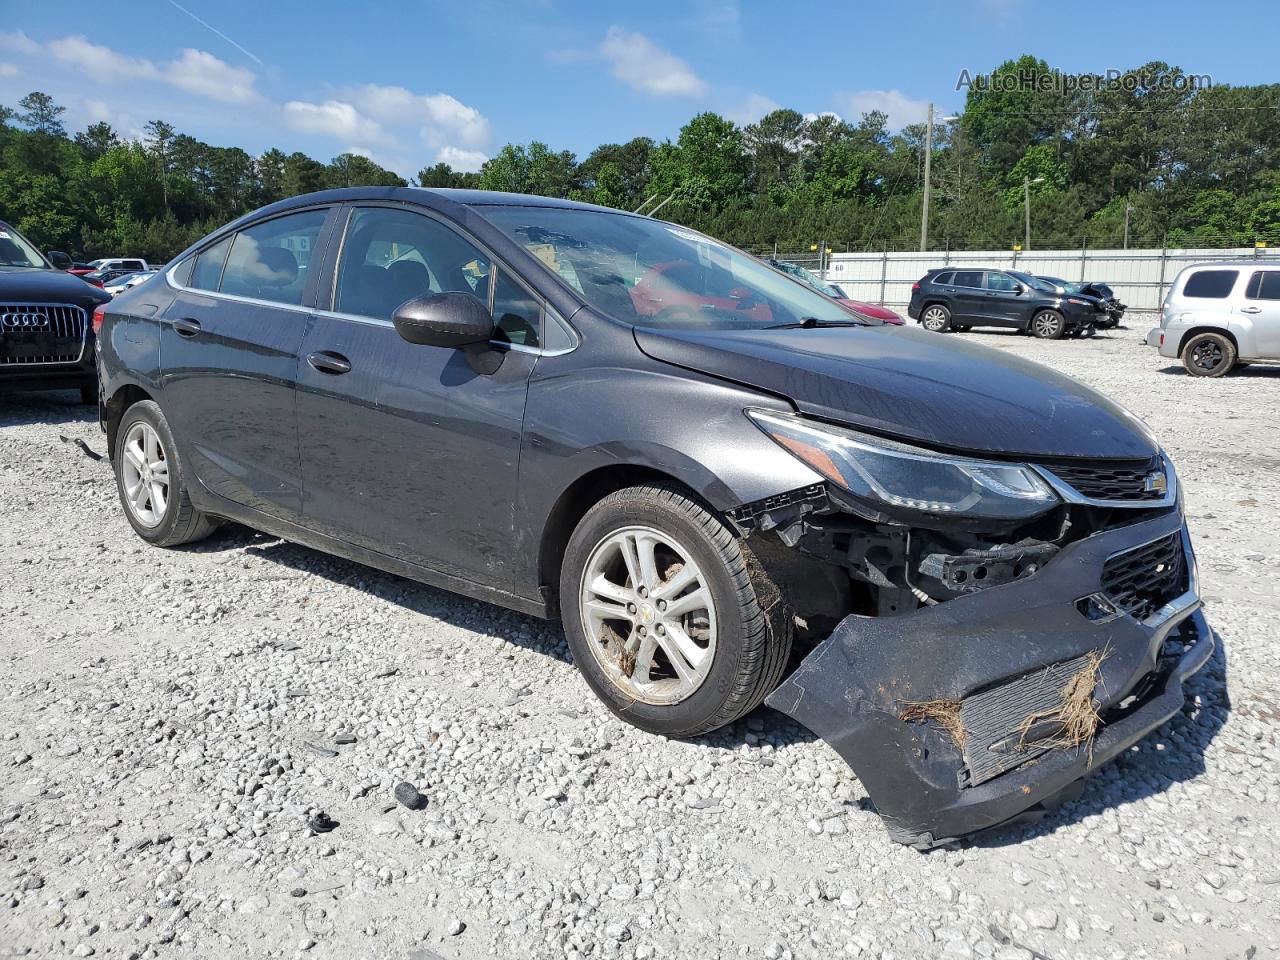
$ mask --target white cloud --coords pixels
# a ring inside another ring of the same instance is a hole
[[[0,48],[9,49],[19,53],[31,55],[38,52],[40,48],[38,43],[29,38],[22,30],[8,32],[0,31]]]
[[[205,51],[188,48],[165,68],[163,79],[172,85],[195,94],[226,102],[241,103],[255,101],[259,96],[255,88],[255,76],[250,70],[233,66]]]
[[[48,51],[60,62],[78,68],[100,83],[110,83],[125,79],[150,78],[157,76],[157,68],[150,60],[127,57],[107,47],[88,41],[84,36],[72,35],[48,43]]]
[[[900,129],[909,124],[924,123],[927,118],[928,101],[912,99],[896,90],[867,90],[834,94],[834,99],[846,115],[860,119],[863,114],[879,110],[888,116],[887,126],[891,129]]]
[[[0,62],[0,77],[16,77],[19,73],[17,66],[11,63],[4,62]]]
[[[767,97],[759,94],[751,94],[740,104],[725,111],[725,116],[740,126],[746,126],[756,122],[769,113],[781,108],[779,104]]]
[[[337,100],[329,100],[321,104],[317,104],[304,101],[290,101],[282,107],[286,122],[290,127],[301,132],[329,135],[349,143],[374,143],[385,142],[386,137],[378,123],[361,114],[352,104]]]
[[[466,172],[477,172],[488,158],[483,152],[463,149],[448,145],[440,149],[436,157],[437,162],[442,162],[446,163],[455,170]]]
[[[444,93],[417,94],[403,87],[367,84],[347,92],[348,98],[370,116],[390,125],[420,124],[422,139],[433,147],[451,141],[457,141],[469,147],[487,146],[491,137],[489,122],[479,111]]]
[[[610,62],[613,75],[624,83],[638,90],[657,95],[700,95],[705,92],[705,84],[686,62],[657,46],[643,34],[631,32],[617,26],[611,26],[599,48],[600,55]]]

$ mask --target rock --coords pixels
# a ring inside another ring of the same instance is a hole
[[[1044,930],[1053,930],[1058,926],[1059,918],[1057,912],[1047,907],[1031,907],[1024,912],[1025,921],[1033,928]]]
[[[400,834],[404,832],[404,827],[402,822],[398,817],[392,816],[384,816],[375,819],[369,826],[370,832],[377,836],[390,836]]]
[[[394,787],[394,796],[397,802],[409,810],[421,810],[426,804],[426,799],[417,789],[414,785],[408,782],[401,782]]]
[[[453,918],[448,921],[447,932],[448,936],[457,936],[464,932],[467,926],[461,919]]]

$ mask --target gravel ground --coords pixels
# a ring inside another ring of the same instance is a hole
[[[891,843],[852,774],[825,744],[767,708],[696,743],[663,742],[612,719],[573,671],[559,628],[230,526],[192,549],[146,548],[126,526],[108,470],[61,436],[104,448],[92,411],[60,393],[0,401],[0,955],[123,957],[664,958],[1016,958],[1271,957],[1280,949],[1280,670],[1276,540],[1280,478],[1275,444],[1280,368],[1254,368],[1224,381],[1193,380],[1140,344],[1143,322],[1129,328],[1088,341],[1043,342],[991,332],[966,336],[1059,367],[1124,402],[1160,434],[1181,471],[1218,655],[1194,682],[1183,714],[1087,781],[1082,797],[1037,824],[996,832],[960,849],[923,855]],[[422,791],[422,809],[397,805],[394,787],[406,780]],[[314,836],[307,821],[323,810],[338,826]]]

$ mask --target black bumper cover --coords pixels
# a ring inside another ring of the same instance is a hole
[[[1070,545],[1034,576],[893,618],[847,617],[765,701],[810,728],[833,747],[861,780],[894,840],[925,849],[1011,820],[1105,763],[1177,713],[1184,703],[1183,682],[1209,659],[1215,641],[1200,609],[1193,553],[1179,511],[1125,527],[1104,531]],[[963,753],[942,729],[901,719],[905,704],[941,700],[960,701],[974,693],[1092,652],[1105,653],[1093,694],[1104,722],[1088,745],[1050,750],[985,782],[967,785]],[[1186,556],[1186,590],[1142,622],[1124,614],[1104,624],[1090,620],[1077,607],[1077,600],[1097,593],[1106,559],[1172,534],[1180,534]]]

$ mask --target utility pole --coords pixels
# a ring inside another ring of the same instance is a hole
[[[934,111],[934,105],[930,102],[928,106],[924,156],[920,251],[927,252],[928,248],[928,232],[932,149],[933,143]]]
[[[1043,181],[1044,177],[1038,177],[1033,180],[1028,176],[1024,176],[1025,232],[1023,249],[1027,251],[1031,250],[1031,230],[1030,197],[1029,188],[1032,183],[1038,183]]]

